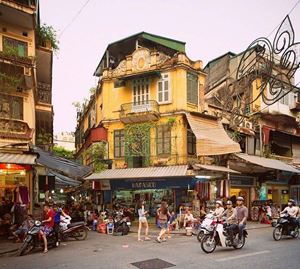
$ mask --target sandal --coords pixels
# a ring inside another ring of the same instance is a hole
[[[138,242],[144,241],[142,239],[138,239]]]
[[[157,237],[156,240],[159,244],[160,243],[162,242],[160,238]]]
[[[48,249],[45,249],[44,252],[44,254],[48,252]]]
[[[148,237],[144,237],[146,238],[144,240],[146,241],[150,241],[152,239]]]

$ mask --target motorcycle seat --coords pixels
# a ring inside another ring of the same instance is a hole
[[[68,228],[75,227],[75,226],[84,225],[84,222],[82,221],[78,222],[75,222],[67,225]]]

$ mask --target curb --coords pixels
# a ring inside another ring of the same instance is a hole
[[[0,256],[3,255],[15,252],[18,250],[18,249],[19,248],[15,249],[3,252],[0,252]]]

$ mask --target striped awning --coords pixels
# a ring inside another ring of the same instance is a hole
[[[179,165],[177,166],[155,167],[138,168],[116,169],[109,169],[99,173],[94,173],[84,179],[90,180],[113,179],[127,179],[150,178],[157,178],[178,177],[187,176],[187,165]]]
[[[196,137],[196,148],[197,156],[207,156],[228,154],[241,152],[240,145],[236,142],[231,139],[228,135],[223,127],[221,122],[211,117],[205,116],[198,116],[187,113],[186,116],[189,124],[193,132]]]
[[[37,156],[36,154],[32,154],[22,153],[24,154],[18,153],[0,153],[0,163],[17,164],[26,165],[24,164],[31,165],[35,165]]]

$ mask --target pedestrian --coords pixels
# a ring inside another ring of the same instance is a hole
[[[165,235],[167,231],[168,227],[168,215],[170,218],[170,214],[168,211],[168,207],[167,203],[163,201],[161,204],[160,208],[158,208],[157,212],[158,218],[160,225],[161,230],[156,240],[156,241],[160,243],[166,241]]]
[[[98,220],[99,218],[99,213],[97,209],[96,208],[92,214],[92,229],[93,231],[97,231]]]
[[[148,232],[149,228],[148,224],[147,217],[148,212],[146,211],[145,210],[145,202],[144,200],[140,200],[138,204],[138,210],[139,220],[138,237],[138,241],[142,241],[141,236],[140,238],[141,232],[141,231],[144,225],[145,231],[145,241],[151,240],[150,239],[148,236]]]
[[[173,211],[172,210],[171,215],[168,221],[168,228],[167,235],[168,233],[168,238],[171,238],[170,232],[172,231],[170,230],[178,230],[178,224],[179,226],[177,218],[175,211]]]

